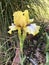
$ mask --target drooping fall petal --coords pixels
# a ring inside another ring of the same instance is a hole
[[[40,26],[38,26],[34,23],[35,24],[30,24],[30,26],[28,26],[25,28],[25,32],[26,32],[35,36],[35,35],[39,33]]]
[[[15,31],[17,29],[15,25],[14,26],[13,22],[11,26],[9,26],[10,31],[9,29],[8,33],[11,34],[12,34],[12,31]]]

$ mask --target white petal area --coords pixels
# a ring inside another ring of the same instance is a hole
[[[31,25],[26,27],[26,32],[30,34],[33,34],[34,36],[39,33],[40,26],[38,26],[34,23],[35,24],[29,24]]]
[[[15,25],[12,23],[10,27],[9,25],[9,29],[11,29],[7,32],[10,34],[12,34],[12,31],[15,31],[17,29]]]
[[[12,23],[11,27],[10,25],[9,28],[12,32],[13,31],[16,30],[16,26]]]

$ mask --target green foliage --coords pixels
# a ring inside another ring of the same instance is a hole
[[[44,65],[48,65],[49,63],[49,37],[47,32],[46,35],[46,64]]]
[[[36,20],[46,20],[44,19],[48,20],[47,19],[49,20],[49,3],[48,5],[49,1],[47,0],[29,0],[28,6],[29,4],[30,8],[29,10],[31,14],[32,13],[31,15],[30,13],[31,17],[33,16]]]
[[[49,36],[46,32],[46,51],[49,51]]]
[[[5,36],[0,37],[0,65],[6,65],[10,64],[11,65],[12,64],[12,60],[15,54],[16,47],[18,42],[16,41],[18,40],[17,35],[12,35],[11,37]]]
[[[17,34],[11,35],[11,37],[10,37],[7,35],[8,27],[13,22],[13,12],[17,10],[22,10],[22,11],[26,9],[28,9],[30,13],[30,18],[34,18],[36,20],[36,22],[41,21],[43,22],[43,21],[49,21],[49,1],[48,0],[0,0],[0,53],[1,55],[0,55],[0,62],[2,63],[0,65],[3,65],[6,64],[7,65],[8,62],[12,63],[11,59],[14,57],[15,49],[17,43],[17,39],[16,38],[17,38],[17,36],[15,37],[15,35],[17,35]],[[42,32],[43,32],[44,28],[42,27],[43,28],[42,31],[40,31],[41,32],[40,35],[42,36],[41,34],[42,34]],[[40,41],[37,42],[40,42],[41,41],[41,38],[40,38]],[[48,46],[49,44],[46,46],[48,48]],[[4,35],[2,36],[2,34]],[[29,5],[29,7],[28,6]],[[10,45],[9,44],[10,43]],[[14,37],[13,37],[14,36]],[[43,39],[43,38],[42,38]],[[11,50],[12,49],[12,50]]]
[[[49,52],[46,52],[46,64],[49,63]]]

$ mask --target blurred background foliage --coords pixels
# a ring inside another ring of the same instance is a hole
[[[49,0],[0,0],[0,54],[1,54],[1,56],[0,56],[0,61],[1,62],[0,65],[7,65],[7,62],[14,56],[14,53],[13,52],[15,51],[15,46],[16,46],[17,40],[16,38],[17,38],[17,35],[16,35],[17,33],[14,33],[13,35],[10,36],[10,35],[8,35],[7,31],[8,31],[8,27],[13,22],[13,13],[14,11],[21,10],[24,11],[25,9],[28,9],[30,14],[30,18],[34,18],[34,20],[35,22],[49,22]],[[43,32],[43,29],[41,33]],[[13,56],[12,56],[12,53],[13,53]],[[11,51],[9,51],[10,49]],[[7,53],[7,52],[9,52]],[[4,54],[2,55],[2,54]],[[11,63],[11,61],[10,62]],[[12,50],[11,49],[12,49]],[[3,53],[2,53],[3,52]],[[12,57],[11,57],[12,56]]]

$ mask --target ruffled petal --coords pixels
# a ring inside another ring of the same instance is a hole
[[[27,34],[32,34],[34,36],[39,33],[40,26],[38,26],[34,23],[35,24],[30,24],[30,26],[28,26],[25,28],[25,32],[29,33]]]
[[[12,23],[11,27],[10,25],[9,27],[10,31],[9,29],[8,33],[11,34],[13,33],[11,32],[17,30],[17,27]]]
[[[19,26],[23,28],[24,27],[29,24],[31,23],[29,22],[33,22],[33,19],[29,19],[29,11],[28,10],[24,10],[24,12],[21,11],[17,11],[13,13],[14,24],[17,26]]]
[[[17,29],[16,26],[12,23],[11,27],[10,25],[9,28],[12,32],[13,31]]]

